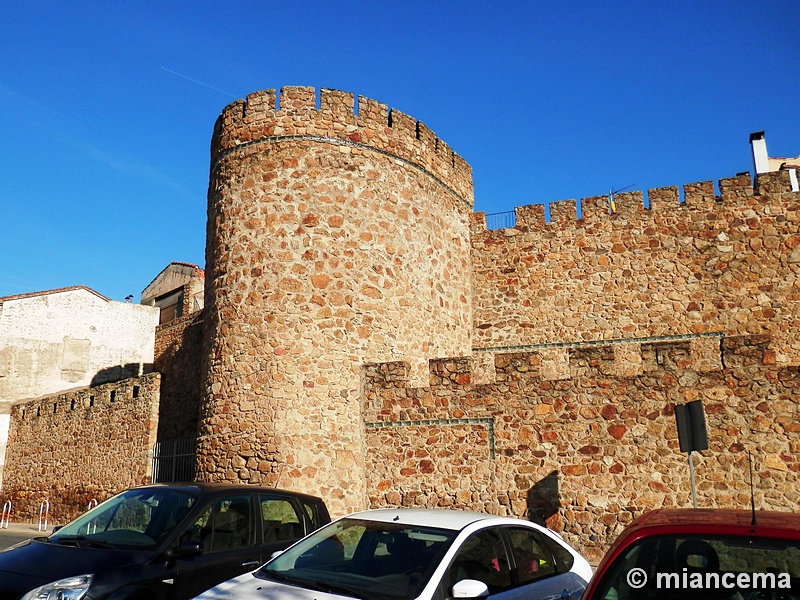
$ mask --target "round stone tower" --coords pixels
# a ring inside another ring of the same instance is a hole
[[[359,97],[357,111],[352,94],[322,88],[318,106],[314,88],[289,87],[255,93],[226,107],[216,123],[211,152],[206,261],[206,313],[204,393],[200,414],[197,467],[199,479],[261,483],[322,495],[336,514],[364,507],[366,497],[360,387],[364,363],[406,360],[411,366],[411,379],[427,386],[429,358],[470,355],[472,330],[469,219],[474,201],[470,166],[420,122],[370,99]]]

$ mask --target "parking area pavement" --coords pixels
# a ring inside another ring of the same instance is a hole
[[[46,531],[39,531],[37,524],[27,523],[10,523],[8,527],[0,528],[0,551],[24,540],[39,536],[49,535],[51,528]]]

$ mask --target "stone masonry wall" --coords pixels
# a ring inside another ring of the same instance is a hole
[[[475,213],[472,228],[474,290],[475,348],[503,348],[579,341],[641,338],[720,331],[728,335],[770,335],[772,359],[779,364],[800,364],[800,194],[791,192],[787,172],[759,175],[759,189],[755,193],[747,175],[719,181],[720,195],[716,195],[711,181],[684,186],[682,205],[677,187],[649,190],[649,209],[644,209],[642,192],[617,194],[614,214],[609,214],[608,197],[583,198],[581,219],[576,219],[576,202],[569,201],[550,204],[551,222],[545,222],[543,205],[516,208],[516,228],[486,231],[482,213]]]
[[[623,527],[644,511],[656,507],[691,507],[687,456],[679,452],[673,406],[697,399],[704,401],[710,449],[695,457],[698,504],[704,507],[750,507],[748,451],[753,455],[756,505],[761,509],[800,510],[800,400],[800,375],[797,367],[777,367],[769,357],[770,338],[759,336],[721,338],[717,335],[678,341],[562,347],[530,352],[476,355],[474,359],[432,360],[429,386],[411,387],[405,363],[367,365],[364,414],[368,452],[365,466],[370,506],[454,507],[522,517],[546,523],[593,559],[599,558]]]
[[[206,366],[198,445],[197,475],[204,479],[274,484],[322,495],[335,515],[364,507],[366,499],[361,414],[361,366],[365,361],[406,360],[412,365],[412,377],[426,378],[428,358],[468,353],[472,345],[469,220],[473,200],[470,167],[421,123],[370,99],[359,98],[357,112],[353,94],[321,89],[317,108],[315,89],[283,88],[279,100],[274,90],[256,93],[227,107],[218,120],[212,145],[206,264]]]
[[[150,483],[152,468],[152,450],[155,443],[158,420],[160,374],[154,373],[140,377],[15,403],[12,408],[10,434],[2,501],[12,500],[12,521],[37,521],[42,501],[50,501],[49,522],[63,524],[86,510],[91,500],[101,501],[128,487]]]

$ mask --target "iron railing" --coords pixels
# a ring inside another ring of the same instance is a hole
[[[191,438],[183,438],[156,442],[153,452],[153,483],[184,482],[194,481],[195,469],[195,440]]]
[[[507,211],[505,212],[491,213],[485,215],[486,221],[486,229],[491,230],[511,228],[515,227],[516,223],[516,215],[515,211]]]

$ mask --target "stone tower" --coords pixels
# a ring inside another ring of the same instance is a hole
[[[403,359],[412,365],[412,383],[427,384],[429,358],[467,355],[471,353],[472,305],[469,221],[474,199],[470,166],[420,122],[373,100],[338,91],[321,89],[318,103],[314,88],[289,87],[255,93],[226,107],[216,123],[212,142],[208,209],[204,394],[200,412],[197,467],[199,479],[259,483],[308,491],[325,497],[334,513],[363,508],[366,503],[361,385],[363,364]]]

